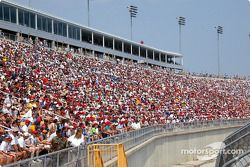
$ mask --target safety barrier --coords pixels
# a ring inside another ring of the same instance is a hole
[[[223,167],[249,167],[250,165],[250,150],[245,153],[237,157],[232,159],[223,165]]]
[[[105,166],[110,167],[126,167],[128,166],[127,159],[125,153],[123,144],[93,144],[88,146],[88,167],[101,167]]]
[[[72,147],[45,155],[29,159],[16,162],[12,164],[4,165],[7,167],[23,166],[32,167],[57,167],[61,166],[70,167],[87,167],[88,163],[88,157],[87,146],[94,144],[117,144],[121,143],[124,144],[125,151],[126,151],[135,146],[155,136],[160,135],[165,133],[180,132],[191,132],[195,130],[204,130],[214,128],[218,128],[236,126],[241,126],[246,124],[250,121],[247,119],[239,119],[235,120],[225,120],[203,121],[197,121],[189,123],[182,123],[170,124],[158,125],[147,127],[141,129],[119,134],[114,136],[108,137],[103,139],[88,143],[84,145],[77,147]],[[102,163],[107,163],[111,159],[104,158]]]
[[[250,123],[239,129],[227,137],[223,142],[223,146],[220,151],[216,161],[216,167],[234,167],[234,165],[235,164],[239,165],[240,163],[244,161],[246,163],[243,163],[243,164],[247,163],[246,167],[248,167],[250,164],[250,159],[247,157],[250,157],[249,153],[250,147]],[[232,152],[232,151],[234,152],[229,154],[229,152]],[[242,161],[238,160],[241,159],[242,159]],[[242,151],[243,152],[245,153],[242,154]],[[246,155],[243,154],[247,153]],[[235,166],[235,167],[239,167],[237,166]]]

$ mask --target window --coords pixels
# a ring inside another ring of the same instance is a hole
[[[83,42],[92,43],[92,32],[86,30],[82,30],[82,40]]]
[[[29,26],[29,13],[25,11],[24,12],[24,26],[30,27]]]
[[[35,14],[34,13],[30,13],[30,23],[29,27],[36,29],[35,28]]]
[[[35,28],[35,14],[30,12],[19,9],[18,12],[19,21],[19,25],[22,25],[28,27],[36,29]]]
[[[104,46],[107,48],[113,49],[113,39],[108,37],[104,37]]]
[[[11,21],[12,23],[16,23],[16,8],[11,7],[10,9],[11,15]]]
[[[63,36],[67,37],[67,28],[66,24],[62,23],[62,31],[63,35],[62,33]]]
[[[52,33],[52,20],[51,19],[47,19],[48,21],[48,31],[46,32]]]
[[[122,42],[117,40],[115,40],[115,50],[122,51]]]
[[[140,56],[146,58],[146,49],[141,47],[140,48]]]
[[[55,34],[67,37],[67,28],[66,24],[58,21],[54,21],[54,34]]]
[[[58,23],[58,35],[62,35],[63,30],[62,29],[62,23]]]
[[[48,26],[48,22],[46,18],[44,17],[43,16],[41,20],[42,22],[42,30],[47,32]]]
[[[153,51],[152,50],[148,50],[148,57],[149,59],[153,59]]]
[[[24,25],[24,19],[23,14],[23,10],[20,10],[19,8],[18,13],[19,21],[19,25]]]
[[[137,55],[138,57],[139,53],[139,47],[135,45],[132,45],[132,53],[133,55]]]
[[[37,18],[37,26],[38,30],[39,30],[51,33],[52,31],[52,20],[48,18],[38,15]]]
[[[76,39],[76,40],[80,40],[80,28],[70,25],[68,27],[69,38]]]
[[[16,8],[12,7],[8,5],[2,4],[0,2],[0,20],[8,21],[9,22],[16,23]]]
[[[161,54],[161,60],[162,62],[166,62],[166,59],[165,54]]]
[[[159,53],[157,52],[155,52],[154,55],[156,61],[159,61],[160,60]]]
[[[131,44],[127,43],[124,42],[124,52],[130,54],[131,54]]]
[[[10,11],[9,13],[10,8],[8,6],[4,6],[3,8],[4,12],[4,20],[6,21],[10,21]]]
[[[103,46],[103,36],[100,34],[94,34],[94,45]]]
[[[3,20],[3,13],[2,4],[0,4],[0,20]]]
[[[58,34],[57,28],[58,30],[57,23],[58,22],[54,21],[54,26],[53,24],[54,28],[54,34]]]
[[[38,15],[37,18],[37,28],[38,30],[42,30],[42,17]]]

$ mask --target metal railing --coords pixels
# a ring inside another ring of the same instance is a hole
[[[236,131],[227,137],[223,142],[223,146],[220,151],[216,161],[216,167],[221,167],[223,166],[228,167],[231,165],[225,165],[227,164],[233,160],[237,159],[240,157],[241,157],[242,152],[248,152],[250,149],[250,123],[248,123],[248,124],[241,128]],[[226,153],[230,152],[233,151],[236,153],[232,154],[228,154]],[[241,150],[241,152],[235,152],[235,150]],[[249,158],[249,162],[250,164],[250,160]]]
[[[223,165],[222,167],[249,167],[250,165],[250,150],[241,155],[232,159]]]
[[[32,166],[41,167],[57,167],[62,166],[69,167],[73,166],[82,167],[87,167],[87,146],[91,144],[110,144],[123,143],[126,151],[142,143],[155,136],[165,134],[169,134],[175,132],[191,132],[197,130],[204,130],[214,128],[218,128],[234,126],[240,126],[244,125],[250,121],[248,120],[244,120],[226,120],[204,121],[199,121],[188,123],[168,124],[162,125],[158,125],[147,127],[141,129],[119,134],[114,136],[105,138],[100,140],[94,141],[78,147],[72,147],[45,155],[24,160],[16,162],[11,164],[5,165],[5,167],[13,167],[17,166],[34,167]],[[104,162],[106,162],[110,159],[103,158]]]

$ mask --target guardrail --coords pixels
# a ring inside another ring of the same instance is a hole
[[[123,143],[126,151],[151,138],[155,136],[175,132],[190,132],[196,130],[200,130],[204,129],[225,127],[234,126],[241,126],[249,122],[249,120],[244,120],[226,120],[204,121],[198,121],[190,123],[167,124],[163,125],[158,125],[147,127],[141,129],[119,134],[117,135],[92,142],[86,144],[78,147],[72,147],[45,155],[24,160],[14,163],[6,165],[4,166],[6,167],[25,166],[29,167],[33,166],[40,167],[55,167],[64,166],[70,167],[76,166],[83,167],[87,166],[87,146],[93,144],[112,144]],[[104,162],[111,160],[107,158],[108,159],[104,159]]]
[[[250,150],[246,152],[238,157],[232,159],[223,165],[222,167],[249,167],[250,163]]]
[[[221,167],[223,166],[228,167],[231,165],[225,165],[227,164],[233,160],[238,158],[241,157],[242,152],[240,152],[237,154],[223,154],[231,150],[240,150],[244,152],[248,152],[250,149],[250,123],[248,123],[248,124],[241,128],[236,131],[227,137],[223,142],[223,146],[220,151],[216,161],[216,167]],[[248,162],[250,165],[250,158]]]

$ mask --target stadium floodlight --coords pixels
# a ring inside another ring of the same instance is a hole
[[[186,25],[186,18],[185,17],[181,17],[181,15],[178,19],[179,29],[179,53],[183,52],[182,51],[182,47],[181,42],[182,42],[181,33],[181,27]]]
[[[223,33],[223,27],[222,26],[219,26],[215,27],[217,30],[217,47],[218,61],[217,59],[218,63],[218,76],[220,76],[220,35],[224,34]]]
[[[89,0],[87,0],[87,4],[88,18],[88,27],[90,27],[90,5]]]
[[[130,17],[130,38],[132,42],[133,36],[132,28],[133,24],[133,18],[136,18],[136,16],[138,12],[138,7],[136,6],[131,5],[126,7],[129,9]]]

